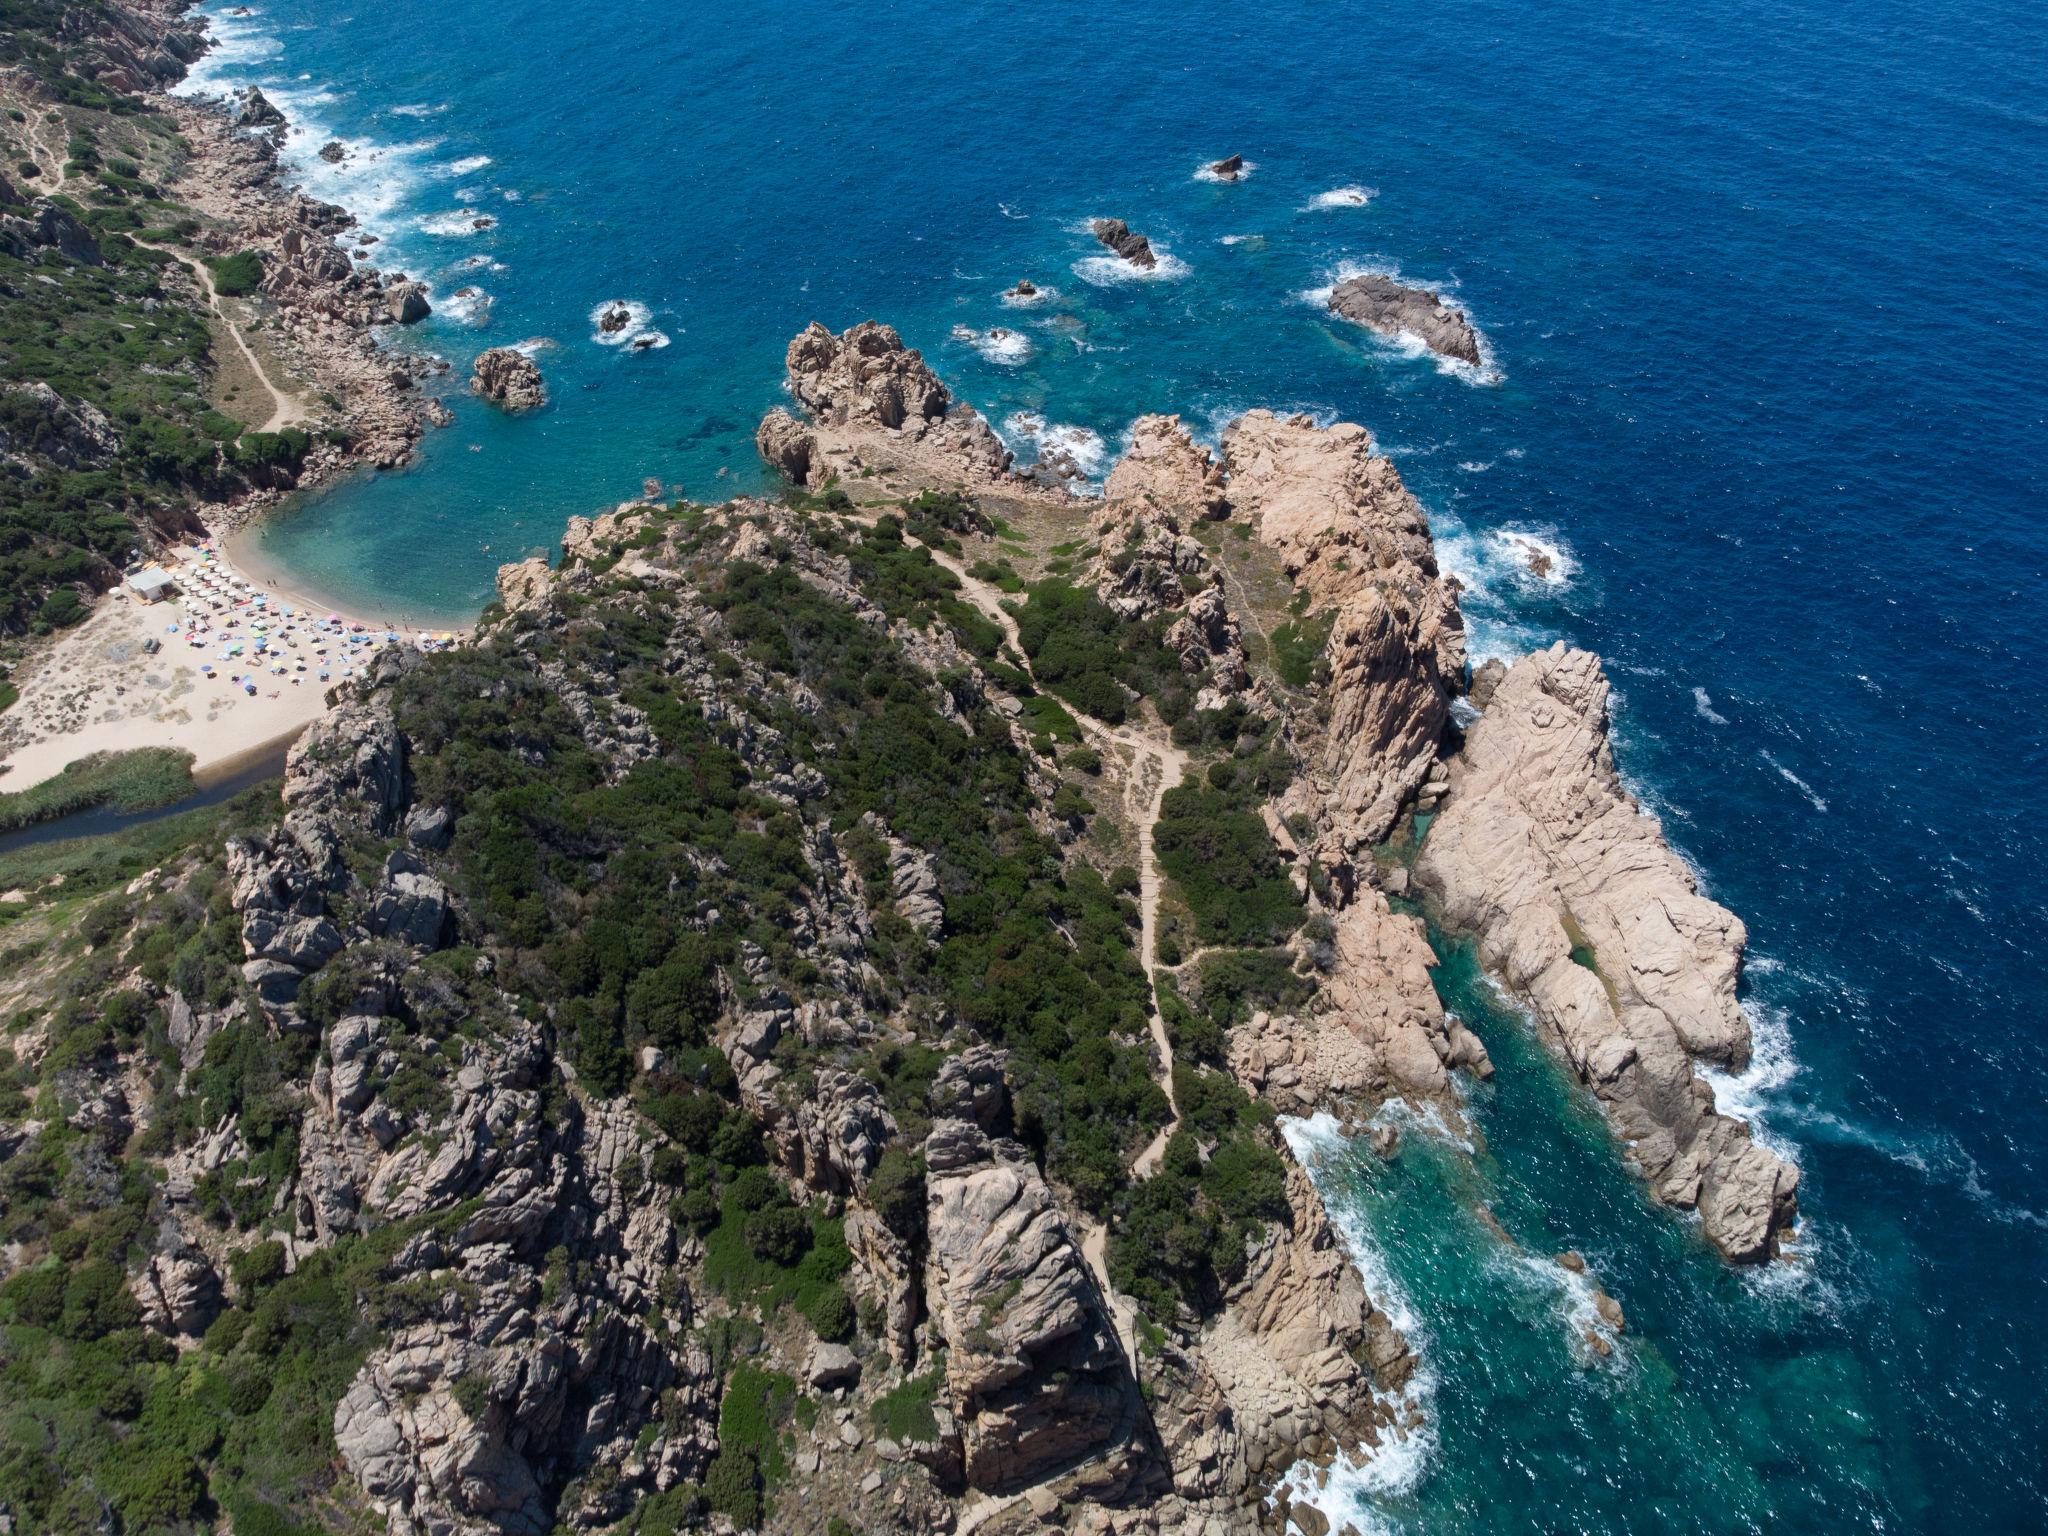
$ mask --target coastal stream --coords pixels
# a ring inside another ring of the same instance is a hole
[[[284,158],[309,192],[357,211],[374,263],[429,282],[436,313],[391,341],[447,355],[453,425],[430,434],[414,467],[339,484],[248,535],[263,562],[352,610],[460,620],[489,600],[497,565],[556,547],[564,521],[638,494],[645,477],[701,501],[769,487],[751,431],[779,395],[784,345],[808,321],[888,320],[1028,458],[1052,443],[1099,477],[1140,413],[1178,411],[1202,436],[1253,405],[1367,423],[1428,511],[1443,565],[1459,578],[1475,660],[1567,638],[1608,658],[1621,771],[1714,896],[1748,922],[1756,1062],[1715,1092],[1802,1167],[1803,1236],[1793,1263],[1740,1273],[1715,1262],[1687,1217],[1655,1208],[1549,1047],[1448,943],[1438,985],[1500,1069],[1471,1092],[1470,1132],[1413,1121],[1386,1163],[1321,1120],[1289,1125],[1369,1279],[1401,1314],[1422,1359],[1426,1427],[1320,1495],[1363,1531],[2018,1531],[2048,1524],[2048,1207],[2048,1040],[2040,869],[2048,860],[2048,688],[2032,643],[2048,622],[2047,426],[2020,368],[2048,348],[2048,220],[2040,96],[2048,33],[2014,0],[1936,18],[1904,1],[1742,0],[1731,8],[1441,7],[1389,35],[1354,8],[955,6],[878,17],[803,2],[736,21],[633,1],[599,11],[513,0],[416,7],[275,0],[245,15],[206,5],[221,44],[183,88],[201,94],[257,83],[292,121]],[[1487,366],[1449,367],[1327,315],[1330,284],[1364,270],[1439,287],[1471,312]],[[461,391],[471,357],[489,345],[529,346],[553,403],[515,420]],[[1554,1258],[1574,1248],[1628,1316],[1606,1355],[1585,1345],[1586,1292]],[[1163,254],[1144,278],[1103,257],[1085,223],[1121,216]],[[1236,185],[1196,175],[1232,151],[1252,164]],[[617,301],[633,319],[607,336],[592,315]]]

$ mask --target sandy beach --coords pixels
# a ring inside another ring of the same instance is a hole
[[[52,640],[15,678],[22,696],[0,721],[0,790],[16,791],[53,776],[74,760],[96,752],[162,745],[191,751],[197,774],[291,736],[325,712],[329,688],[360,675],[379,651],[393,644],[431,647],[461,639],[461,631],[387,627],[378,616],[349,613],[271,582],[239,565],[221,540],[173,547],[158,562],[175,578],[176,592],[151,604],[122,586],[99,598],[89,619]]]

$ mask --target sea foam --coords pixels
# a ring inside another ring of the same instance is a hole
[[[1391,1532],[1395,1529],[1380,1506],[1383,1500],[1412,1492],[1429,1472],[1438,1444],[1431,1411],[1438,1383],[1427,1354],[1427,1334],[1422,1320],[1393,1276],[1358,1208],[1325,1174],[1325,1163],[1341,1164],[1355,1154],[1336,1117],[1322,1111],[1311,1117],[1282,1119],[1279,1126],[1287,1145],[1323,1197],[1333,1223],[1373,1301],[1405,1338],[1418,1363],[1406,1386],[1395,1396],[1378,1395],[1396,1424],[1375,1444],[1346,1449],[1325,1469],[1306,1459],[1295,1463],[1279,1482],[1293,1502],[1311,1505],[1326,1516],[1333,1531],[1351,1525],[1362,1533]]]

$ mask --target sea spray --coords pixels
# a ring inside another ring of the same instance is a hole
[[[1286,1144],[1315,1186],[1348,1253],[1364,1281],[1370,1300],[1405,1337],[1416,1365],[1406,1385],[1397,1394],[1374,1394],[1392,1424],[1375,1444],[1344,1449],[1326,1469],[1304,1458],[1289,1469],[1279,1483],[1292,1501],[1312,1506],[1327,1517],[1333,1530],[1350,1523],[1362,1533],[1393,1532],[1382,1502],[1414,1491],[1428,1473],[1438,1443],[1432,1409],[1438,1381],[1429,1361],[1425,1326],[1379,1250],[1347,1178],[1356,1175],[1363,1153],[1344,1133],[1336,1117],[1325,1111],[1306,1118],[1283,1118],[1278,1124]]]

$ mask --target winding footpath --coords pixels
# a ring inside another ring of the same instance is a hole
[[[1166,793],[1186,779],[1189,756],[1169,740],[1127,728],[1117,728],[1068,706],[1096,746],[1128,754],[1123,806],[1137,828],[1140,920],[1139,960],[1148,983],[1148,1019],[1158,1059],[1158,1081],[1169,1105],[1169,1120],[1133,1162],[1131,1172],[1140,1179],[1151,1178],[1160,1168],[1166,1148],[1181,1119],[1173,1084],[1174,1056],[1156,995],[1158,918],[1164,883],[1156,858],[1154,835]],[[1084,1212],[1076,1212],[1081,1251],[1109,1307],[1133,1374],[1137,1370],[1136,1305],[1113,1286],[1106,1267],[1107,1227]],[[996,588],[970,574],[956,559],[905,534],[905,541],[924,547],[932,560],[955,577],[975,607],[999,626],[1028,676],[1030,668],[1015,617]],[[962,1535],[973,1526],[963,1519]]]

